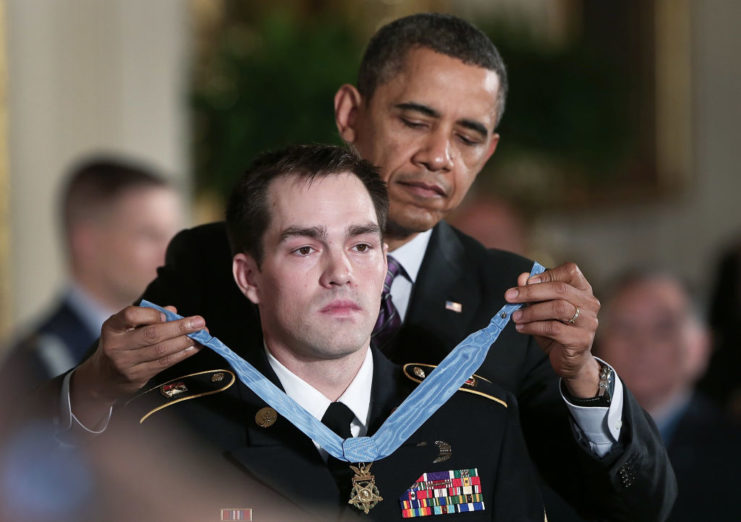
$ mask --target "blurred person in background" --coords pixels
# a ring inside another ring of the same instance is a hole
[[[2,372],[12,381],[22,381],[21,387],[29,388],[41,381],[65,372],[79,362],[98,336],[102,324],[110,315],[133,302],[156,275],[156,268],[163,264],[166,247],[181,225],[179,202],[176,192],[164,178],[147,167],[128,160],[100,156],[87,159],[72,167],[66,181],[60,197],[60,216],[62,220],[62,234],[69,270],[69,282],[56,303],[36,324],[29,333],[23,334],[10,350]]]
[[[630,271],[618,279],[604,300],[602,324],[597,338],[596,353],[613,366],[640,403],[654,419],[665,442],[678,482],[679,496],[669,521],[737,520],[741,502],[738,496],[741,474],[738,467],[741,463],[741,431],[724,418],[722,411],[695,389],[695,385],[706,369],[711,347],[710,333],[695,305],[688,289],[682,281],[668,272],[643,269]]]
[[[741,321],[741,240],[724,249],[718,264],[709,309],[709,323],[713,333],[714,348],[709,364],[708,370],[697,386],[731,413],[737,422],[741,422],[741,376],[737,370],[741,365],[741,332],[739,328]]]
[[[488,194],[480,193],[471,198],[452,213],[447,220],[450,224],[476,239],[487,248],[495,248],[508,251],[522,255],[528,255],[528,246],[529,232],[527,222],[521,211],[512,203],[502,198]]]

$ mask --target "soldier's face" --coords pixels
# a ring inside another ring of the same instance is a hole
[[[390,201],[389,222],[403,230],[414,233],[430,229],[449,212],[458,206],[478,174],[495,149],[499,136],[493,132],[496,120],[496,99],[500,83],[495,72],[422,48],[409,51],[402,68],[391,80],[378,86],[370,100],[363,100],[356,113],[351,141],[362,157],[379,167],[382,176],[387,183]]]
[[[266,342],[272,352],[289,353],[292,358],[307,361],[339,358],[367,347],[378,314],[386,267],[385,254],[375,210],[370,196],[360,180],[351,173],[316,178],[310,183],[293,176],[280,177],[272,182],[268,191],[270,223],[263,237],[264,256],[259,267],[249,256],[241,254],[241,264],[235,259],[235,276],[248,297],[258,305]]]

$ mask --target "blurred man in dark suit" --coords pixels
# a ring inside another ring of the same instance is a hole
[[[669,521],[711,520],[716,521],[737,520],[741,504],[737,489],[741,483],[741,432],[724,418],[723,411],[693,388],[706,369],[711,345],[709,332],[684,283],[667,272],[638,270],[619,278],[605,303],[602,326],[598,338],[597,352],[614,367],[642,405],[653,417],[665,442],[678,482],[679,496]]]

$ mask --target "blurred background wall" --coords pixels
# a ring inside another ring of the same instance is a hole
[[[4,0],[4,102],[7,115],[7,157],[0,159],[0,185],[8,205],[0,232],[9,238],[4,249],[0,240],[0,277],[4,277],[0,306],[1,336],[24,324],[49,301],[61,282],[64,264],[57,239],[55,197],[59,179],[70,162],[82,154],[99,149],[124,152],[152,162],[176,178],[192,203],[191,224],[216,217],[230,180],[257,150],[291,141],[337,141],[332,122],[332,93],[341,82],[353,82],[361,50],[374,28],[392,18],[425,9],[456,12],[489,31],[510,67],[512,92],[502,126],[500,146],[477,185],[476,196],[501,198],[519,210],[523,228],[522,250],[550,264],[574,259],[597,286],[625,265],[644,261],[673,266],[707,295],[721,247],[741,235],[738,123],[741,119],[741,60],[741,35],[734,26],[741,17],[741,3],[734,0],[624,2],[607,4],[585,0],[488,0],[399,2],[395,0],[241,2],[225,0]]]
[[[188,159],[187,70],[189,20],[187,4],[179,0],[54,0],[9,0],[4,3],[5,16],[4,35],[6,52],[8,131],[10,211],[3,225],[10,235],[10,250],[3,252],[2,262],[7,276],[2,313],[6,330],[25,323],[53,298],[64,278],[64,258],[59,237],[57,202],[58,186],[70,163],[91,152],[105,151],[131,155],[156,165],[188,187]]]

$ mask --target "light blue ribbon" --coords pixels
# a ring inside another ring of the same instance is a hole
[[[340,460],[351,462],[370,462],[382,459],[394,452],[462,386],[482,364],[489,350],[509,321],[512,313],[523,306],[522,304],[506,304],[497,313],[486,327],[469,335],[450,352],[425,380],[421,382],[388,418],[373,436],[355,437],[344,440],[323,424],[271,382],[249,363],[235,353],[217,338],[212,336],[204,329],[187,335],[198,342],[210,348],[227,360],[244,384],[263,400],[329,453]],[[168,321],[178,320],[183,317],[143,299],[140,305],[156,309],[166,315]],[[531,277],[544,271],[544,267],[535,262],[531,272]]]

